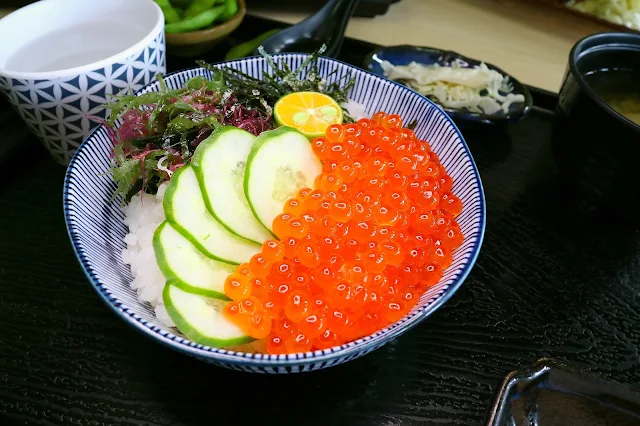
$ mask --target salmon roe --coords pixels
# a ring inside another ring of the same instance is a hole
[[[441,280],[445,269],[452,263],[454,251],[462,244],[464,237],[455,218],[462,212],[462,202],[452,191],[453,182],[428,143],[417,138],[412,130],[402,127],[401,116],[379,112],[370,119],[361,119],[356,124],[330,125],[324,136],[311,141],[314,151],[323,164],[323,172],[315,179],[314,188],[304,188],[284,204],[282,213],[274,220],[272,228],[278,239],[265,241],[260,253],[239,267],[225,282],[225,293],[232,300],[224,308],[224,315],[254,339],[265,339],[267,353],[283,354],[326,349],[370,334],[402,318],[417,304],[421,295]]]

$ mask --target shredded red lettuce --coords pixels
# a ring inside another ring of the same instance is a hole
[[[273,69],[271,74],[265,73],[258,79],[229,67],[220,68],[198,61],[211,75],[191,77],[181,88],[174,90],[169,89],[162,76],[157,76],[159,90],[138,95],[120,96],[106,107],[109,111],[109,117],[105,124],[114,145],[111,171],[125,202],[134,194],[141,190],[154,194],[158,185],[169,179],[173,171],[189,162],[197,146],[221,125],[231,125],[247,131],[257,136],[263,132],[273,128],[272,108],[281,97],[293,92],[310,91],[325,93],[340,103],[346,101],[348,92],[356,81],[349,74],[330,84],[318,77],[317,59],[323,52],[323,47],[301,63],[299,67],[293,70],[282,64],[276,64],[274,59],[262,52],[264,56]],[[309,67],[308,76],[303,78],[301,72]],[[345,121],[350,117],[345,113]]]
[[[223,106],[222,105],[221,111],[223,119],[223,124],[230,125],[240,128],[249,132],[256,136],[263,132],[271,129],[271,115],[264,115],[257,109],[250,109],[241,104],[234,96],[231,96]]]
[[[95,120],[106,126],[110,138],[114,144],[112,173],[118,184],[118,190],[127,201],[132,193],[141,190],[154,193],[158,185],[169,179],[173,171],[188,163],[196,147],[211,134],[216,127],[223,125],[235,126],[256,135],[272,128],[272,117],[255,108],[248,107],[241,102],[231,93],[222,94],[207,88],[206,84],[199,84],[195,90],[189,81],[184,89],[144,95],[149,99],[132,98],[123,100],[117,114],[120,124],[116,127],[116,120]]]
[[[147,127],[151,113],[149,110],[145,111],[137,109],[134,109],[127,111],[123,117],[121,126],[115,129],[117,137],[116,144],[119,141],[128,141],[139,138],[149,136],[150,132],[149,128]]]

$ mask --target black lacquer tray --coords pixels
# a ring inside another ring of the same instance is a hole
[[[480,171],[487,200],[487,229],[482,250],[472,273],[451,300],[426,321],[392,343],[360,359],[316,373],[269,377],[219,369],[162,347],[124,324],[100,301],[79,268],[65,230],[61,203],[64,169],[53,162],[32,136],[23,137],[0,165],[0,425],[58,425],[63,426],[144,425],[187,426],[252,424],[285,426],[368,425],[482,425],[505,375],[544,356],[579,365],[600,376],[633,386],[640,382],[640,235],[634,223],[624,224],[582,208],[581,200],[565,185],[566,179],[558,173],[551,148],[554,95],[533,89],[535,106],[525,120],[502,127],[462,129]],[[274,22],[248,17],[229,43],[239,43],[275,26]],[[8,146],[25,134],[17,117],[6,112],[8,118],[1,119],[0,146]],[[357,65],[375,45],[347,39],[341,59]],[[193,62],[169,57],[171,70],[193,66]],[[203,59],[220,60],[228,46],[221,46],[219,52]]]
[[[488,416],[487,426],[636,426],[640,424],[640,395],[639,391],[585,372],[574,366],[570,366],[549,358],[544,358],[535,362],[533,366],[512,372],[505,379]]]

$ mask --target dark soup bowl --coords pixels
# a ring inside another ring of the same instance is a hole
[[[638,176],[640,169],[640,34],[622,33],[602,33],[586,37],[576,44],[570,53],[568,69],[560,92],[553,137],[554,156],[565,181],[573,187],[572,195],[577,195],[590,210],[603,210],[630,214],[640,202],[640,186]]]

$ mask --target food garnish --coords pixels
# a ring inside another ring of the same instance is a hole
[[[218,129],[197,147],[191,163],[196,173],[206,207],[210,214],[228,230],[233,234],[260,245],[265,240],[272,235],[262,225],[252,212],[244,190],[244,179],[248,169],[247,162],[253,147],[256,143],[256,137],[248,132],[233,126],[225,126]]]
[[[293,127],[300,131],[306,136],[310,138],[323,136],[328,126],[332,124],[341,124],[343,120],[343,111],[339,104],[331,97],[317,92],[296,92],[285,96],[278,100],[274,108],[274,118],[278,124]]]
[[[264,51],[262,47],[258,48],[259,52],[266,60],[271,68],[271,72],[264,72],[261,79],[254,78],[234,68],[226,67],[218,69],[202,61],[197,61],[198,65],[209,70],[213,73],[221,73],[226,86],[240,99],[245,99],[252,106],[271,116],[273,107],[279,99],[291,93],[298,92],[316,92],[324,94],[330,97],[339,104],[346,103],[348,99],[348,94],[355,83],[355,79],[348,74],[330,84],[326,81],[338,70],[332,72],[325,78],[320,77],[317,59],[327,50],[324,44],[319,50],[313,53],[304,60],[298,68],[292,70],[285,62],[275,62],[273,57]],[[301,78],[301,72],[308,68],[305,78]],[[348,114],[345,114],[345,121],[352,121]]]
[[[413,62],[406,66],[394,65],[387,61],[382,61],[381,66],[387,78],[402,82],[419,93],[428,97],[446,108],[463,109],[473,112],[488,114],[494,114],[500,111],[507,113],[511,104],[525,102],[524,94],[513,94],[513,85],[509,82],[509,78],[494,70],[490,69],[483,63],[472,68],[466,67],[462,61],[457,60],[452,62],[451,66],[442,66],[438,64],[426,65]]]
[[[315,178],[322,170],[321,162],[314,153],[309,139],[294,128],[283,126],[277,129],[262,133],[255,141],[247,158],[243,189],[253,214],[269,232],[275,233],[271,226],[275,217],[280,213],[285,202],[297,193],[299,189],[312,185]]]
[[[173,172],[189,163],[196,147],[216,128],[223,125],[232,125],[255,135],[279,126],[273,118],[273,108],[279,99],[293,92],[306,91],[321,93],[330,97],[338,104],[346,102],[348,93],[355,81],[349,76],[328,84],[325,78],[320,78],[317,69],[317,60],[327,46],[323,46],[320,50],[311,55],[296,69],[292,70],[284,63],[276,64],[271,57],[262,50],[263,55],[271,65],[273,71],[264,73],[263,80],[258,80],[230,67],[217,68],[198,60],[198,64],[211,71],[211,78],[199,76],[191,78],[181,89],[172,90],[167,87],[162,76],[158,76],[160,90],[136,96],[128,95],[117,97],[107,107],[110,112],[106,124],[109,128],[114,147],[111,172],[118,185],[117,193],[121,194],[125,202],[141,190],[154,195],[161,183],[168,181]],[[341,109],[340,113],[346,122],[351,120],[347,112]],[[311,68],[305,79],[300,77],[302,71]]]
[[[188,240],[201,252],[208,257],[223,263],[237,264],[252,256],[260,246],[231,233],[208,212],[202,194],[196,174],[191,164],[178,169],[171,179],[163,201],[164,212],[168,223],[184,236]]]

